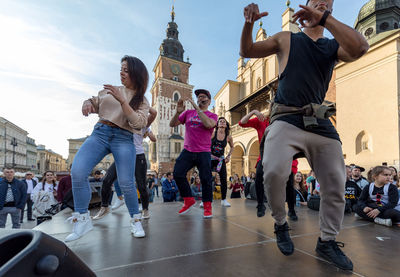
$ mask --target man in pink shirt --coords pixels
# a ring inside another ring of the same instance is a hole
[[[218,116],[208,110],[211,100],[211,95],[209,91],[203,89],[199,89],[195,91],[197,98],[197,104],[191,99],[186,99],[192,104],[195,109],[185,111],[183,99],[178,100],[176,113],[170,122],[170,127],[175,127],[183,123],[186,129],[184,143],[184,148],[180,155],[176,161],[173,174],[181,195],[184,200],[184,205],[178,214],[185,214],[195,204],[195,200],[191,192],[190,186],[186,177],[189,170],[195,166],[199,169],[199,174],[202,186],[202,200],[204,204],[204,217],[208,218],[212,217],[212,185],[211,162],[211,137],[218,118]]]

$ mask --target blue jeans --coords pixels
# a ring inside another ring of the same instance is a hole
[[[179,156],[176,161],[173,174],[181,197],[192,197],[192,192],[186,176],[188,171],[195,166],[199,169],[199,174],[202,186],[202,202],[212,202],[213,197],[212,192],[212,184],[211,161],[211,156],[210,152],[191,152],[185,149],[184,149]]]
[[[94,128],[92,134],[88,137],[80,148],[74,159],[71,171],[73,196],[74,198],[75,212],[84,213],[88,212],[88,207],[91,197],[91,193],[88,178],[93,168],[101,161],[103,157],[110,153],[113,154],[117,170],[119,185],[125,197],[125,201],[131,217],[135,214],[139,214],[137,193],[135,186],[135,172],[136,152],[133,140],[133,133],[119,128],[114,128],[101,123],[97,123]]]

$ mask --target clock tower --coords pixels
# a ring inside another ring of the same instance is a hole
[[[173,171],[175,161],[183,148],[184,129],[182,125],[174,128],[169,127],[169,123],[176,111],[177,102],[181,98],[187,98],[192,97],[193,86],[189,84],[189,69],[191,65],[188,58],[186,62],[183,59],[184,49],[178,38],[178,27],[174,20],[175,18],[174,7],[172,7],[171,18],[166,31],[166,39],[164,39],[159,49],[160,53],[153,69],[155,76],[155,80],[151,88],[152,100],[152,107],[157,110],[157,116],[152,126],[152,131],[158,140],[154,143],[150,141],[149,152],[149,159],[151,163],[151,169],[160,173],[165,173],[169,171]],[[190,108],[189,104],[185,102],[186,108]]]

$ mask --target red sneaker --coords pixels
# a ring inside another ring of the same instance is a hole
[[[184,204],[180,211],[178,213],[180,214],[184,214],[188,212],[189,210],[196,202],[194,198],[195,197],[184,197]]]
[[[213,203],[209,202],[204,202],[204,218],[211,218],[213,216],[212,213],[212,206],[211,204]]]

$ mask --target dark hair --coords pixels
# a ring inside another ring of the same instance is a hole
[[[171,173],[173,172],[167,172],[166,175],[167,177],[173,174]]]
[[[398,181],[397,170],[394,166],[389,166],[389,169],[393,169],[396,174],[395,175],[393,178],[393,180],[397,182]]]
[[[310,0],[307,0],[306,5],[307,6]],[[335,0],[332,0],[332,4],[334,1]]]
[[[374,167],[371,171],[371,176],[374,177],[378,176],[379,175],[383,172],[385,171],[383,170],[389,170],[390,172],[390,168],[386,166],[378,166]]]
[[[94,173],[94,175],[100,175],[101,173],[101,171],[100,170],[96,170]]]
[[[45,171],[43,174],[42,183],[44,185],[46,181],[46,177],[47,173],[52,173],[54,177],[55,175],[56,174],[52,171],[48,170],[49,171]],[[57,185],[55,180],[53,178],[53,187],[57,187],[55,186]]]
[[[13,167],[7,166],[3,169],[6,170],[14,170],[15,171]]]
[[[126,55],[121,59],[121,63],[125,61],[127,62],[128,69],[128,73],[131,81],[134,84],[135,94],[129,103],[129,104],[135,112],[143,102],[145,92],[147,88],[149,76],[147,69],[143,62],[139,59],[131,56]]]
[[[217,121],[217,123],[215,129],[217,133],[219,127],[218,124],[219,126],[219,122],[222,118],[223,119],[226,121],[225,136],[228,137],[230,133],[230,127],[229,122],[225,119],[227,118],[221,117],[219,117]]]

